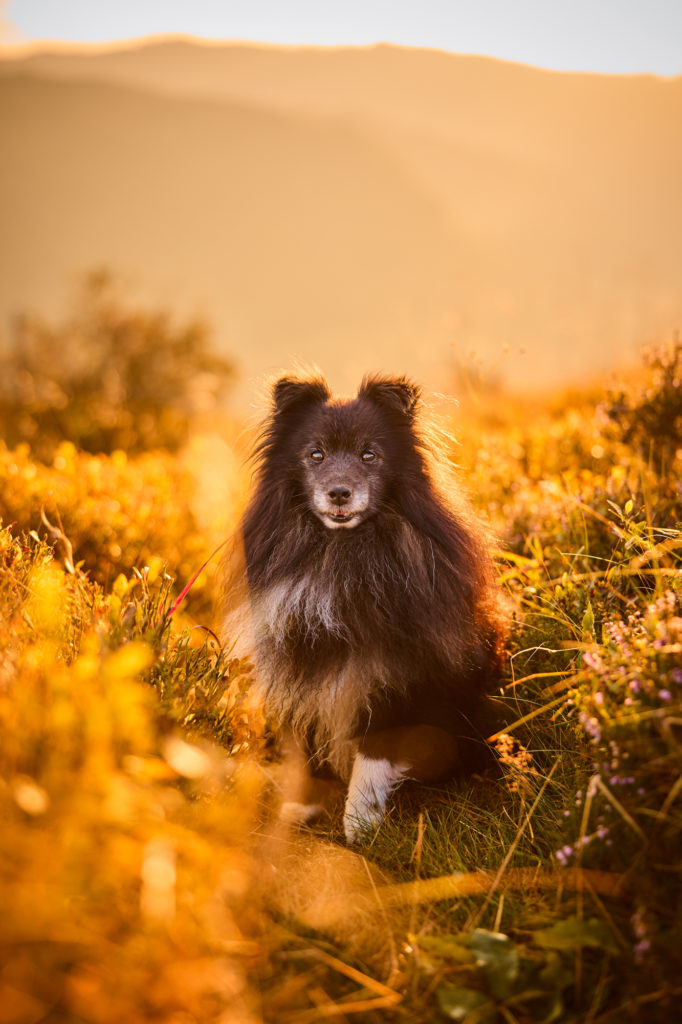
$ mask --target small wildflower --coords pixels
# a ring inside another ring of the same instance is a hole
[[[659,698],[661,701],[668,702],[672,700],[672,695],[670,691],[666,689],[660,689],[658,692]]]
[[[519,792],[522,787],[527,785],[527,775],[536,773],[532,765],[532,756],[526,748],[516,739],[508,734],[501,734],[495,742],[495,747],[498,753],[500,762],[509,772],[505,780],[507,788],[510,792]]]
[[[651,944],[649,939],[643,938],[634,946],[635,957],[637,961],[641,961],[644,957],[646,953],[650,950]]]
[[[594,742],[599,742],[602,736],[601,727],[598,720],[595,717],[587,715],[585,712],[581,712],[579,716],[580,723],[585,731],[592,740]]]
[[[587,651],[583,655],[583,661],[588,667],[598,672],[603,672],[604,668],[604,665],[599,654],[595,652]]]

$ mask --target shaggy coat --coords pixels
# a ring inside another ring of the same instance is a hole
[[[418,425],[419,389],[405,378],[365,377],[354,400],[333,399],[323,379],[281,378],[273,388],[273,406],[255,454],[257,473],[254,491],[241,524],[258,679],[269,711],[279,726],[294,735],[315,769],[327,764],[344,779],[350,777],[354,754],[368,736],[398,727],[420,725],[437,727],[458,740],[460,759],[471,760],[488,727],[486,694],[495,678],[502,633],[498,596],[485,534],[458,492],[450,488],[447,497],[435,485],[428,447]]]

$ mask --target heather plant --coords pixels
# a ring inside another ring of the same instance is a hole
[[[561,863],[582,862],[618,865],[637,880],[636,908],[632,916],[637,940],[635,947],[636,959],[648,961],[661,973],[680,943],[679,894],[657,884],[661,872],[677,872],[682,825],[677,802],[681,793],[682,751],[678,737],[682,710],[682,591],[664,589],[659,596],[629,613],[626,619],[604,623],[600,644],[591,644],[582,656],[581,685],[572,685],[568,698],[574,716],[589,744],[592,761],[590,781],[576,805],[582,821],[577,842],[565,845],[555,854]]]

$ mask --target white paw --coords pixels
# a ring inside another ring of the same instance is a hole
[[[385,815],[385,808],[374,805],[363,804],[362,806],[351,805],[347,802],[343,819],[344,833],[348,843],[354,843],[364,834],[380,825]]]
[[[394,763],[386,759],[369,758],[362,754],[358,754],[354,761],[344,813],[344,830],[347,841],[353,844],[365,831],[377,828],[383,820],[387,801],[392,792],[406,776],[409,766],[404,763]]]
[[[314,803],[306,804],[298,802],[286,802],[281,805],[279,816],[280,820],[288,824],[297,825],[303,825],[309,823],[321,815],[324,811],[324,806],[320,803]]]

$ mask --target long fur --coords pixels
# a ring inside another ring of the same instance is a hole
[[[440,726],[465,739],[476,740],[486,727],[486,693],[495,676],[503,627],[486,535],[457,490],[447,496],[435,485],[429,450],[418,423],[419,390],[407,380],[366,376],[355,400],[333,400],[323,379],[284,378],[275,385],[273,407],[256,449],[256,484],[241,526],[259,681],[270,713],[278,723],[292,731],[317,763],[328,762],[339,775],[347,776],[349,742],[371,730],[415,722]],[[312,511],[301,464],[301,451],[322,435],[328,445],[350,450],[374,438],[385,452],[381,499],[373,513],[353,530],[328,529]]]

